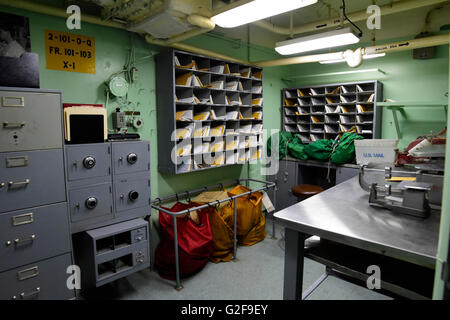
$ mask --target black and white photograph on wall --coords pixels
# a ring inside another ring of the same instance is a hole
[[[24,52],[30,52],[31,46],[30,40],[29,19],[25,17],[6,13],[0,12],[0,57],[4,56],[7,57],[13,57],[17,58],[21,56]]]

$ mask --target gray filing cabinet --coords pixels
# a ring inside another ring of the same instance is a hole
[[[116,141],[103,143],[66,145],[67,162],[66,160],[67,180],[69,191],[69,205],[71,232],[76,233],[144,216],[150,215],[150,144],[146,141]]]
[[[79,233],[74,236],[74,250],[76,260],[82,271],[81,283],[83,289],[100,286],[126,276],[130,274],[150,267],[150,239],[149,226],[148,222],[140,218],[119,223]]]
[[[61,92],[36,89],[6,88],[0,87],[0,299],[69,299],[74,297],[74,290],[68,289],[66,283],[68,275],[66,271],[72,262],[65,179],[64,162]]]
[[[284,160],[279,160],[279,169],[276,176],[269,176],[269,181],[276,183],[276,210],[278,211],[290,206],[298,202],[297,198],[292,192],[292,187],[297,184],[297,178],[298,162],[294,161]],[[268,192],[269,197],[273,197],[272,192]]]

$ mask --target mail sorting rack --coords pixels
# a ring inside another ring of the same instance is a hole
[[[181,215],[188,214],[194,211],[221,204],[221,203],[233,201],[234,203],[234,219],[233,231],[234,235],[233,248],[233,259],[236,259],[237,255],[237,204],[236,199],[257,192],[272,189],[273,195],[273,204],[276,208],[276,200],[275,183],[262,180],[252,179],[238,179],[227,183],[223,183],[190,191],[187,191],[181,194],[176,194],[163,198],[156,198],[152,203],[152,208],[156,210],[164,212],[172,216],[173,220],[174,243],[175,253],[176,284],[175,289],[179,290],[183,289],[180,278],[179,265],[178,242],[177,220],[176,217]],[[212,202],[194,207],[178,212],[172,212],[165,209],[161,206],[162,203],[176,200],[178,201],[196,194],[206,191],[221,189],[223,190],[227,187],[238,185],[244,183],[248,188],[250,183],[262,184],[263,186],[255,188],[250,191],[235,196],[231,196],[225,199]],[[275,239],[275,222],[272,212],[272,239]]]
[[[263,69],[254,66],[246,65],[176,50],[172,50],[156,55],[156,83],[158,130],[158,171],[175,174],[243,163],[261,158],[263,143],[262,133],[263,125]]]
[[[299,134],[303,143],[309,143],[321,139],[333,139],[355,126],[358,134],[368,139],[381,138],[381,116],[382,108],[377,108],[377,101],[382,101],[383,97],[382,84],[378,81],[363,81],[357,82],[343,83],[320,85],[286,89],[282,89],[282,127],[287,131]]]

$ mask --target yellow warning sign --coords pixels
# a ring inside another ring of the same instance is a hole
[[[46,68],[49,69],[74,72],[88,73],[95,74],[95,38],[58,31],[46,30],[45,33],[46,61]]]

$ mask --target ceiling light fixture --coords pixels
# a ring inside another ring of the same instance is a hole
[[[270,0],[255,0],[216,15],[211,18],[214,23],[221,27],[227,28],[231,28],[246,24],[263,19],[284,13],[290,11],[317,3],[318,0],[284,0],[280,1]]]
[[[333,47],[348,45],[357,43],[361,40],[351,27],[344,28],[322,33],[280,42],[276,43],[275,51],[283,55],[288,55],[305,52],[318,50]]]
[[[380,53],[378,54],[366,54],[362,56],[364,60],[376,58],[381,57],[383,57],[387,54],[385,53]],[[319,61],[320,64],[332,64],[337,63],[346,62],[346,59],[339,59],[335,60],[329,60]]]

